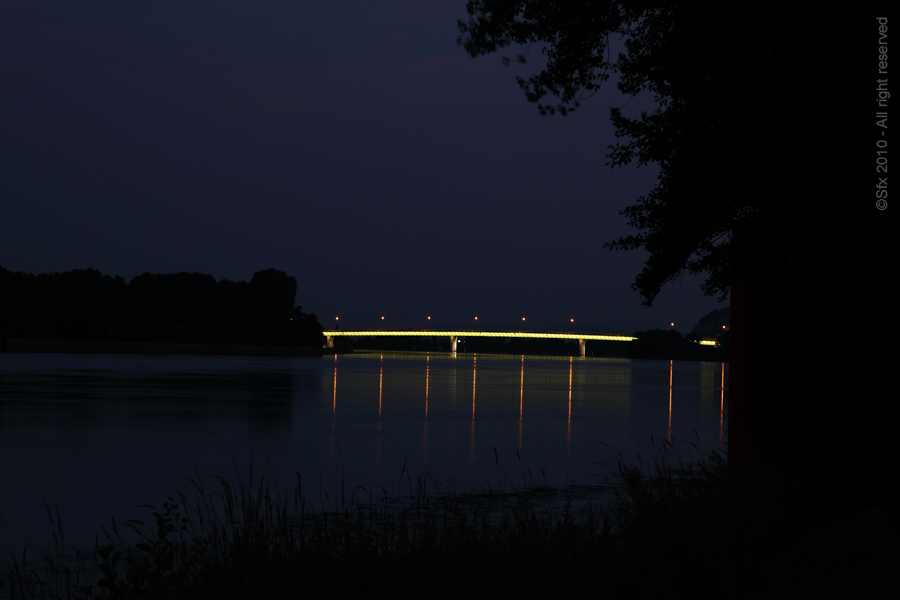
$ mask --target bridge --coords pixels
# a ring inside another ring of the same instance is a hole
[[[443,330],[326,330],[322,332],[326,339],[326,348],[333,348],[334,337],[343,336],[347,337],[392,336],[425,337],[450,337],[450,352],[457,352],[457,341],[459,337],[532,338],[544,338],[578,340],[580,356],[585,357],[585,340],[596,340],[630,342],[638,339],[633,336],[614,334],[599,334],[560,332],[510,331]],[[716,340],[705,339],[700,341],[700,345],[716,345]]]

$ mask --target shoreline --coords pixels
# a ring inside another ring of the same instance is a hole
[[[68,340],[7,339],[2,346],[2,353],[51,353],[74,354],[99,354],[210,355],[243,356],[322,356],[335,354],[335,349],[294,346],[269,346],[247,345],[132,342],[113,342]]]
[[[367,348],[345,349],[306,347],[300,346],[277,346],[210,344],[136,342],[113,342],[73,340],[8,339],[0,345],[0,353],[112,354],[181,355],[236,356],[332,356],[336,354],[344,354],[382,352],[395,352],[404,353],[410,351],[394,349],[371,349]],[[630,358],[619,354],[601,354],[593,358]],[[708,362],[708,359],[682,358],[674,360]],[[648,356],[641,358],[653,360],[668,360],[668,357],[654,358]],[[555,355],[535,354],[530,356],[556,356],[563,357],[568,355]],[[458,354],[471,355],[476,353],[461,352]],[[438,351],[431,351],[435,353],[450,353]],[[482,354],[494,354],[489,351]],[[729,362],[716,360],[711,362]]]

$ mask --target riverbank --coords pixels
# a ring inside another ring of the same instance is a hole
[[[573,490],[557,490],[535,485],[522,471],[522,484],[463,494],[423,476],[412,479],[403,467],[395,490],[356,488],[331,497],[320,489],[315,503],[298,474],[296,485],[272,489],[261,479],[219,480],[211,489],[193,480],[193,491],[178,492],[153,513],[156,526],[129,520],[100,533],[94,551],[72,556],[57,552],[63,548],[11,550],[4,569],[0,567],[0,598],[27,600],[34,598],[206,598],[242,600],[248,598],[344,597],[443,598],[503,596],[522,598],[552,598],[564,590],[568,598],[648,598],[663,595],[673,598],[893,598],[896,586],[897,541],[885,510],[877,508],[845,516],[816,502],[793,482],[766,471],[726,470],[723,454],[709,453],[698,462],[683,462],[663,443],[640,465],[610,464],[614,498],[590,489],[587,502],[571,502]],[[117,532],[134,529],[144,532],[142,544],[124,546]],[[48,506],[49,518],[63,539],[64,530]]]
[[[295,346],[266,346],[210,344],[152,343],[141,342],[58,340],[8,339],[0,348],[7,353],[54,353],[77,354],[142,354],[165,355],[213,355],[236,356],[319,356],[335,354],[335,349]]]

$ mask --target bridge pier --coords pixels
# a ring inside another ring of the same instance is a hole
[[[450,350],[453,354],[457,352],[457,336],[450,336]]]
[[[334,338],[333,336],[326,336],[326,343],[325,348],[334,348],[333,344]]]
[[[579,339],[578,342],[580,354],[581,357],[585,357],[585,339]]]

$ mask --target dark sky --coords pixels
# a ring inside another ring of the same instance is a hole
[[[14,271],[51,272],[90,267],[129,278],[145,272],[195,271],[233,280],[248,280],[255,271],[273,266],[298,278],[298,303],[329,327],[337,314],[346,326],[371,326],[383,314],[391,327],[423,327],[429,313],[434,327],[479,321],[511,326],[525,317],[533,328],[559,329],[572,317],[585,328],[602,327],[623,332],[675,324],[684,333],[719,303],[700,292],[701,278],[688,276],[664,290],[652,309],[643,308],[630,286],[646,255],[603,250],[602,243],[632,232],[618,212],[653,187],[657,170],[605,167],[607,146],[615,141],[608,110],[627,101],[612,85],[567,117],[541,117],[513,79],[540,69],[540,48],[529,49],[529,64],[504,67],[500,58],[525,51],[517,48],[472,60],[457,43],[457,19],[465,18],[465,1],[316,2],[179,1],[80,3],[45,1],[0,3],[0,265]],[[630,99],[626,115],[651,107],[649,99]]]

